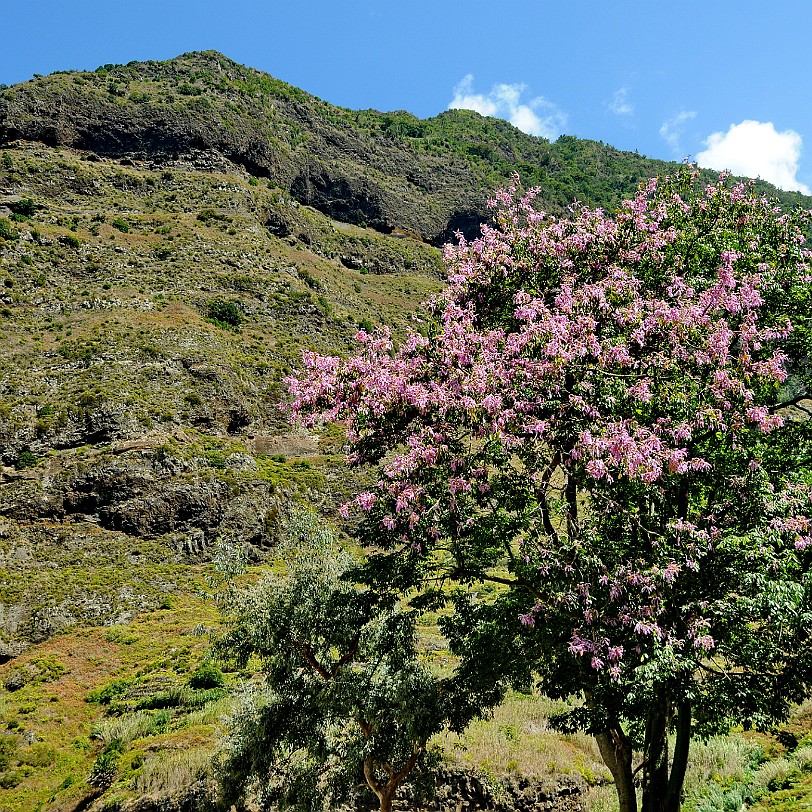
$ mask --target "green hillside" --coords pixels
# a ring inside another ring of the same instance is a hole
[[[306,433],[290,428],[281,409],[283,379],[296,365],[303,349],[345,352],[358,328],[387,323],[397,336],[410,321],[410,313],[443,284],[440,246],[457,232],[476,235],[492,191],[518,173],[526,185],[540,185],[545,206],[559,214],[575,199],[611,210],[643,180],[674,166],[568,136],[551,143],[470,111],[450,111],[425,121],[405,113],[341,109],[211,51],[161,61],[44,76],[0,91],[0,673],[0,808],[10,811],[182,808],[143,801],[150,797],[185,797],[202,779],[231,690],[245,674],[231,674],[210,694],[188,682],[207,650],[206,629],[217,624],[215,608],[199,596],[210,587],[213,558],[227,541],[244,540],[254,567],[272,562],[280,515],[292,500],[307,500],[329,518],[356,484],[342,463],[340,430]],[[601,810],[605,772],[591,740],[553,735],[546,727],[548,705],[517,695],[488,726],[444,744],[449,761],[498,783],[511,773],[534,774],[554,783],[563,774]],[[754,779],[761,754],[782,755],[780,740],[753,737],[700,752],[699,770],[724,793]],[[116,772],[106,781],[88,782],[94,766],[117,740]],[[786,205],[812,206],[812,199],[762,186]],[[807,708],[794,720],[791,734],[802,741],[810,726]],[[441,656],[444,641],[427,628],[426,656]],[[784,760],[795,782],[807,781],[806,767]]]

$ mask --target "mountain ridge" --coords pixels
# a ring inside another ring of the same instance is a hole
[[[541,185],[543,203],[558,214],[575,198],[610,209],[647,177],[671,171],[676,164],[622,152],[597,142],[564,136],[554,143],[521,132],[508,123],[463,110],[450,110],[425,120],[404,112],[355,111],[337,107],[265,73],[239,65],[216,51],[191,52],[162,63],[153,61],[104,66],[93,72],[66,72],[39,77],[0,92],[0,142],[31,139],[53,146],[67,146],[115,158],[131,155],[175,155],[195,149],[212,150],[290,193],[295,200],[345,222],[368,225],[384,233],[404,229],[437,246],[449,240],[458,229],[470,237],[487,217],[486,191],[506,182],[515,170],[527,185]],[[764,185],[785,203],[812,205],[812,199]]]

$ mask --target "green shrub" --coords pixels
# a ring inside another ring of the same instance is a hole
[[[0,775],[0,788],[5,789],[12,789],[18,786],[22,781],[24,777],[23,773],[20,771],[14,771]]]
[[[233,328],[239,327],[243,321],[243,317],[238,307],[234,302],[223,300],[213,300],[208,303],[207,308],[207,318],[218,325]]]
[[[21,470],[27,468],[36,467],[40,460],[31,452],[26,450],[21,452],[20,453],[14,467],[18,470]]]
[[[326,317],[331,317],[332,313],[332,307],[325,295],[321,294],[317,296],[317,302],[319,307]]]
[[[25,198],[18,201],[10,202],[6,204],[11,211],[15,214],[24,217],[31,217],[36,211],[37,207],[33,200],[29,198]]]
[[[130,226],[126,221],[121,218],[116,218],[111,222],[111,226],[117,230],[123,233],[128,233],[130,230]]]
[[[54,763],[56,756],[55,748],[45,742],[35,742],[20,758],[20,764],[38,768],[48,767]]]
[[[87,780],[89,784],[98,788],[103,789],[109,788],[115,779],[118,768],[120,753],[109,745],[94,761],[90,774]]]
[[[91,691],[86,697],[86,701],[90,703],[108,704],[114,699],[123,696],[127,691],[130,685],[130,681],[123,679],[117,679],[102,688]]]
[[[0,217],[0,239],[11,241],[16,240],[19,235],[17,231],[12,226],[11,222],[6,218]]]
[[[67,247],[78,248],[81,246],[81,240],[76,236],[72,234],[63,235],[59,238],[59,242]]]
[[[169,711],[162,709],[152,714],[150,730],[150,734],[160,734],[166,732],[170,722],[171,718]]]
[[[0,771],[6,770],[11,764],[18,746],[19,740],[16,735],[0,735]]]
[[[207,223],[213,220],[227,221],[228,217],[219,213],[212,208],[206,208],[198,213],[197,220],[204,223]]]
[[[188,682],[191,687],[197,689],[205,689],[218,688],[224,686],[224,676],[220,668],[210,661],[203,661],[190,676]]]

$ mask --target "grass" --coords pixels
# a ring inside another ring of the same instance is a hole
[[[14,668],[23,668],[41,658],[65,668],[46,682],[31,682],[15,691],[0,690],[0,722],[20,743],[33,736],[37,745],[19,746],[8,772],[26,772],[18,785],[0,790],[4,812],[29,812],[40,804],[66,804],[92,793],[87,781],[94,761],[105,745],[117,741],[122,744],[124,772],[118,782],[132,782],[138,770],[131,767],[136,752],[148,753],[142,764],[164,760],[165,754],[194,741],[199,750],[204,744],[211,750],[216,739],[213,718],[223,710],[222,699],[211,704],[219,709],[214,714],[206,706],[193,708],[187,716],[181,706],[169,712],[140,710],[118,717],[105,717],[99,705],[86,702],[88,694],[108,683],[111,677],[134,680],[163,676],[181,682],[203,657],[209,641],[193,633],[199,624],[214,624],[216,617],[213,607],[189,594],[175,596],[175,608],[141,615],[127,625],[128,639],[111,638],[109,628],[76,628],[41,644],[36,651],[0,668],[0,680]]]
[[[585,735],[562,735],[549,728],[549,716],[562,709],[563,704],[543,697],[511,693],[489,718],[472,723],[462,735],[445,733],[436,740],[451,762],[460,766],[486,771],[495,776],[513,773],[536,776],[574,775],[581,778],[588,785],[606,782],[609,778],[593,738]]]

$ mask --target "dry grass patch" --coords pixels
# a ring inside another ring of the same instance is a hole
[[[489,718],[475,722],[461,735],[446,733],[438,737],[437,743],[441,746],[449,761],[463,767],[484,770],[495,776],[513,772],[534,776],[567,775],[579,776],[591,785],[608,780],[609,774],[603,763],[593,738],[584,734],[562,735],[552,730],[549,725],[550,716],[564,707],[563,703],[542,697],[511,693]]]

